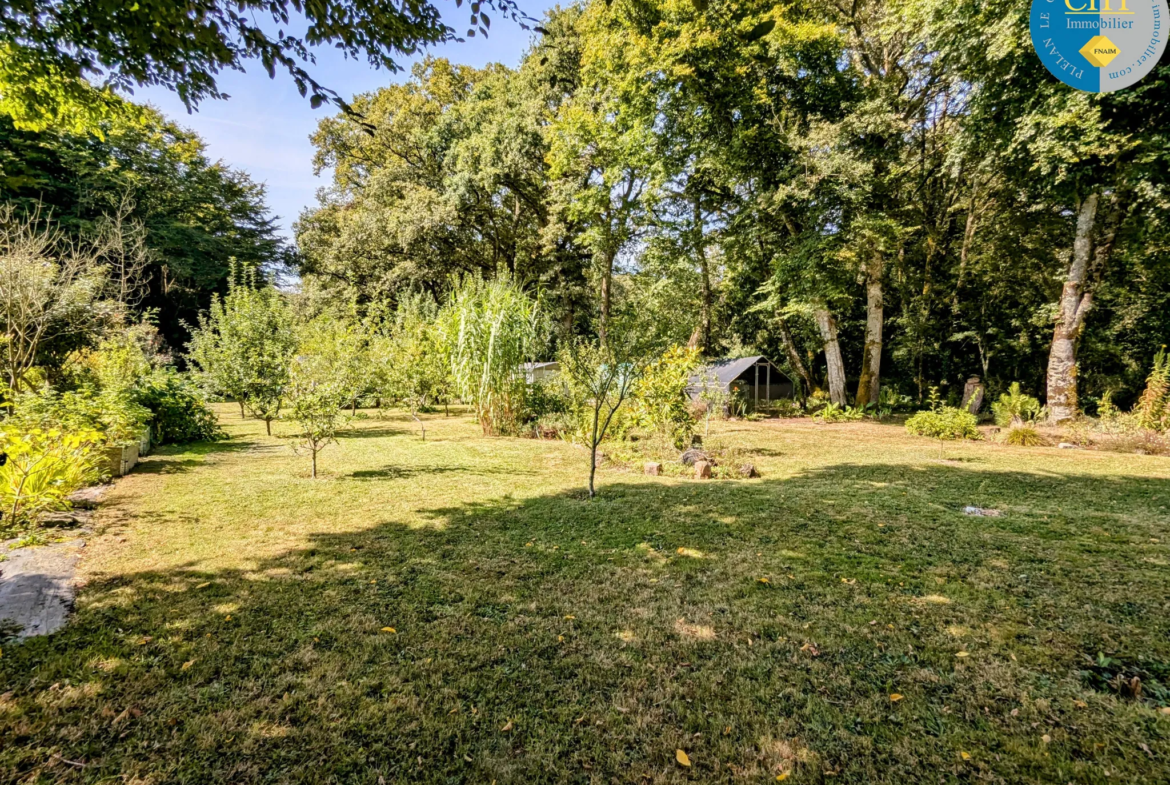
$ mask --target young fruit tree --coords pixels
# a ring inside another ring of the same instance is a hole
[[[594,498],[598,447],[604,439],[615,414],[628,398],[635,383],[640,376],[644,362],[642,353],[620,333],[611,329],[605,344],[575,342],[562,349],[558,358],[574,406],[582,420],[590,455],[588,489],[590,498]]]
[[[226,297],[213,299],[208,314],[200,316],[198,325],[188,346],[188,357],[211,389],[237,400],[243,418],[245,406],[256,417],[265,421],[267,434],[271,436],[271,422],[278,417],[284,400],[289,377],[289,365],[297,344],[292,315],[282,295],[270,286],[256,287],[254,276],[248,275],[241,280],[231,282]]]
[[[385,369],[383,376],[391,397],[401,401],[409,410],[412,418],[419,423],[423,441],[426,436],[425,427],[418,415],[440,399],[446,399],[450,386],[450,361],[441,329],[438,304],[428,295],[420,293],[408,295],[400,301],[390,332],[383,345],[382,358]]]
[[[337,441],[338,432],[348,420],[343,408],[351,403],[364,379],[354,359],[359,356],[364,346],[364,339],[351,323],[324,317],[311,321],[302,328],[300,346],[291,362],[286,393],[289,406],[289,417],[296,423],[298,431],[294,450],[311,456],[311,477],[317,478],[317,457],[321,450]]]

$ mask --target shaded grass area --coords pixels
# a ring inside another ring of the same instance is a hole
[[[1164,782],[1170,779],[1170,722],[1162,677],[1170,660],[1170,460],[974,444],[949,447],[941,462],[936,444],[879,424],[733,423],[717,436],[755,451],[763,479],[706,483],[605,472],[601,498],[589,503],[580,489],[587,456],[565,443],[481,438],[469,419],[428,419],[425,444],[402,418],[355,422],[362,435],[322,454],[327,479],[307,480],[307,465],[258,425],[225,417],[233,441],[155,456],[118,486],[99,519],[104,533],[91,545],[76,619],[53,637],[5,647],[0,662],[0,777],[9,781],[52,782],[764,782],[789,772],[788,782]],[[999,518],[967,517],[967,504],[1003,510]],[[692,767],[679,766],[674,750],[685,749]]]

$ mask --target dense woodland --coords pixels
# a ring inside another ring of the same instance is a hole
[[[804,387],[828,389],[835,401],[866,403],[885,385],[923,401],[934,384],[955,398],[971,373],[985,377],[993,393],[1018,380],[1063,419],[1079,405],[1091,411],[1107,391],[1123,406],[1136,399],[1155,352],[1170,337],[1170,263],[1166,249],[1166,137],[1170,68],[1164,67],[1121,95],[1088,95],[1062,86],[1041,67],[1028,39],[1026,7],[1003,1],[957,7],[942,3],[803,3],[783,11],[769,4],[623,0],[568,7],[550,14],[519,68],[474,68],[428,59],[405,82],[353,99],[351,110],[322,122],[314,138],[317,166],[332,184],[297,224],[298,263],[306,287],[363,306],[422,289],[441,296],[457,273],[515,277],[552,311],[559,335],[600,334],[622,309],[651,314],[665,341],[697,342],[709,356],[759,351],[783,362]]]
[[[1168,67],[1119,94],[1089,95],[1060,85],[1038,62],[1027,33],[1025,8],[1005,0],[958,8],[943,3],[813,2],[786,9],[750,2],[615,0],[555,9],[538,27],[520,66],[477,69],[430,57],[385,89],[345,100],[296,66],[299,47],[320,38],[397,68],[392,56],[456,35],[428,11],[410,21],[360,5],[350,26],[319,20],[306,39],[262,38],[248,19],[215,6],[231,24],[198,17],[200,36],[187,43],[142,39],[115,51],[74,39],[76,9],[54,5],[36,25],[22,4],[6,6],[0,37],[11,55],[0,74],[0,196],[10,221],[30,220],[83,244],[115,218],[136,239],[140,270],[134,294],[115,297],[122,322],[151,321],[181,366],[198,315],[227,290],[233,265],[260,282],[291,266],[300,275],[301,311],[377,318],[423,292],[441,304],[462,275],[509,279],[537,299],[553,327],[538,355],[550,359],[572,337],[605,340],[614,320],[636,313],[640,330],[660,346],[689,343],[710,357],[762,352],[783,365],[804,394],[820,389],[838,405],[872,403],[882,389],[924,402],[934,386],[953,401],[974,373],[997,395],[1014,381],[1046,402],[1054,420],[1096,410],[1106,396],[1125,409],[1136,401],[1156,353],[1170,335],[1170,265],[1165,246]],[[288,71],[316,107],[327,101],[340,109],[314,133],[315,165],[330,184],[296,224],[296,248],[282,246],[265,205],[263,186],[207,156],[199,138],[156,113],[117,96],[119,84],[164,84],[190,104],[220,96],[213,73],[251,57]],[[40,367],[99,337],[41,341]],[[487,8],[523,23],[514,5],[505,2],[471,10],[473,25],[486,34]],[[223,49],[236,36],[248,46]]]

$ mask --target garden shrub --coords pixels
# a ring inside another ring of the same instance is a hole
[[[669,348],[661,357],[647,365],[639,379],[635,382],[632,394],[632,413],[638,425],[680,448],[689,445],[695,430],[696,421],[692,414],[687,390],[691,377],[698,365],[699,350],[680,346]]]
[[[101,434],[91,430],[67,432],[57,428],[29,428],[10,424],[0,432],[0,450],[8,457],[0,469],[0,511],[3,515],[0,528],[15,528],[33,523],[41,512],[68,507],[67,497],[72,492],[99,479],[100,448],[103,440]]]
[[[770,410],[776,417],[785,418],[795,418],[804,416],[805,412],[804,408],[798,400],[786,399],[779,399],[772,402]]]
[[[1039,400],[1022,392],[1018,382],[1013,382],[1010,386],[1009,391],[1000,396],[991,406],[996,424],[1002,427],[1011,427],[1034,421],[1038,419],[1042,410]]]
[[[14,397],[13,410],[7,422],[14,427],[29,429],[38,428],[46,430],[56,429],[67,433],[96,432],[105,444],[120,445],[136,443],[152,416],[150,410],[138,404],[130,391],[107,391],[97,392],[90,388],[61,393],[47,386],[36,390],[18,394]]]
[[[864,413],[862,409],[848,406],[842,407],[835,403],[830,402],[813,414],[811,418],[827,423],[854,421],[862,419]]]
[[[224,434],[218,424],[216,415],[208,406],[200,389],[191,381],[172,369],[164,369],[155,372],[141,381],[134,392],[135,401],[152,413],[152,437],[155,442],[161,444],[176,444],[199,441],[211,441],[223,438]]]
[[[569,412],[571,408],[571,403],[562,384],[555,382],[537,382],[526,385],[523,402],[524,421],[533,422],[541,419],[549,415],[560,415]]]
[[[912,434],[941,440],[980,439],[976,416],[967,410],[947,405],[941,405],[936,387],[931,389],[931,408],[917,413],[908,419],[905,425],[908,432]]]

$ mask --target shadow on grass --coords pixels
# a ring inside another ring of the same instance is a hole
[[[200,466],[203,462],[203,458],[209,455],[250,451],[262,451],[270,445],[235,439],[223,439],[223,440],[175,445],[164,445],[153,448],[151,454],[141,459],[132,471],[137,474],[175,474],[190,471]]]
[[[765,781],[792,770],[798,782],[909,783],[982,779],[1007,782],[1085,782],[1107,768],[1117,782],[1152,783],[1170,779],[1170,736],[1152,705],[1094,688],[1081,673],[1086,653],[1170,661],[1165,590],[1170,482],[1158,479],[992,472],[961,466],[840,465],[781,480],[670,483],[645,480],[607,484],[592,503],[574,492],[432,509],[428,528],[386,520],[357,531],[318,533],[302,547],[243,571],[184,568],[102,577],[87,587],[76,619],[60,634],[3,649],[0,682],[0,779],[63,782],[116,778],[176,782],[456,782]],[[1004,510],[1000,518],[971,518],[959,512],[967,504]],[[675,762],[675,749],[686,749],[692,764],[686,771]]]
[[[407,435],[411,432],[407,427],[398,427],[388,424],[383,421],[375,421],[374,425],[367,421],[358,421],[358,424],[354,424],[338,432],[339,439],[350,439],[381,438],[391,436]]]
[[[400,479],[422,476],[446,474],[460,474],[468,476],[536,476],[534,471],[514,469],[498,469],[480,466],[475,467],[430,465],[416,466],[395,465],[376,469],[355,471],[343,477],[348,479],[365,480]]]

